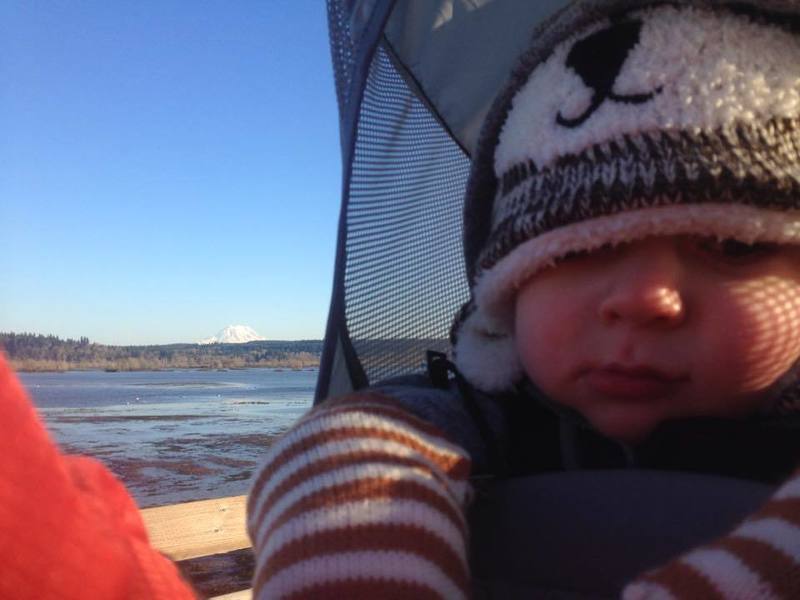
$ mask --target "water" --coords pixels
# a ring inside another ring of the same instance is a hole
[[[126,485],[142,507],[245,493],[252,473],[271,443],[311,406],[317,370],[246,369],[221,371],[188,370],[108,373],[99,371],[55,373],[24,373],[20,376],[54,437],[65,451],[93,456],[103,461]]]

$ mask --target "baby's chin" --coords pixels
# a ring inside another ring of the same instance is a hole
[[[661,423],[663,419],[652,418],[647,415],[636,414],[635,411],[630,411],[634,414],[605,414],[595,415],[589,414],[585,416],[594,429],[606,437],[630,446],[636,446],[644,442]]]

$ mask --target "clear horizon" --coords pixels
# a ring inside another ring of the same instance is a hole
[[[109,343],[93,339],[88,336],[79,336],[75,337],[67,336],[60,336],[51,332],[37,331],[24,331],[0,330],[0,334],[9,333],[17,335],[44,335],[42,336],[55,335],[64,341],[68,340],[79,341],[81,337],[87,337],[90,343],[98,343],[103,345],[120,346],[137,346],[162,345],[185,344],[202,344],[204,339],[211,337],[211,335],[205,337],[197,340],[179,340],[167,342],[157,342],[151,343],[143,342],[139,342],[131,344]],[[266,338],[262,341],[276,342],[323,341],[324,335],[318,337],[300,338]],[[238,342],[224,342],[227,343],[240,343]],[[217,331],[214,335],[218,334],[221,331]]]
[[[323,339],[332,282],[341,176],[337,114],[324,3],[290,1],[187,4],[173,0],[111,5],[97,1],[75,4],[35,4],[12,0],[0,5],[0,52],[4,83],[0,93],[0,120],[4,133],[0,146],[0,251],[5,257],[0,298],[0,331],[49,334],[113,345],[194,343],[232,324],[247,324],[269,340]]]

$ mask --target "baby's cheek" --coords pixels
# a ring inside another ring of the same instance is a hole
[[[566,348],[574,348],[576,344],[569,330],[568,321],[560,318],[539,318],[529,320],[524,327],[517,327],[515,334],[518,354],[525,372],[527,376],[547,393],[554,393],[553,386],[557,386],[563,372],[567,370],[565,363],[572,352],[567,352]]]
[[[729,362],[738,367],[741,391],[755,391],[767,388],[790,368],[800,356],[800,286],[794,281],[774,276],[743,282],[731,283],[731,307],[727,327],[729,343],[726,350],[732,355]]]

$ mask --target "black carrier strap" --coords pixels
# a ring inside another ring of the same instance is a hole
[[[428,350],[426,356],[428,376],[433,386],[442,389],[447,389],[451,386],[450,374],[452,373],[459,392],[459,396],[477,429],[486,450],[490,474],[497,476],[505,476],[506,472],[505,463],[501,459],[497,440],[484,412],[479,406],[475,397],[475,391],[444,353]]]

